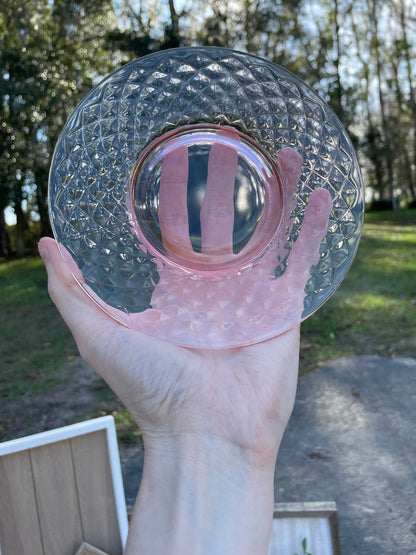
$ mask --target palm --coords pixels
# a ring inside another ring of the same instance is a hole
[[[172,345],[156,339],[147,338],[136,332],[120,326],[94,307],[90,306],[97,314],[91,314],[91,322],[95,323],[95,330],[87,335],[89,342],[79,341],[81,353],[97,370],[117,394],[134,417],[145,437],[167,437],[173,434],[203,434],[212,435],[244,448],[252,448],[261,437],[267,437],[273,451],[278,445],[276,435],[286,423],[291,411],[297,380],[298,328],[272,340],[243,348],[225,350],[193,351]],[[97,315],[101,320],[101,325],[97,327]]]

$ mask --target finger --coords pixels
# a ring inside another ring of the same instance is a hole
[[[161,229],[163,244],[168,250],[181,255],[189,254],[193,251],[189,236],[189,229],[187,199],[188,167],[188,150],[184,145],[167,153],[164,159],[162,167],[160,183],[159,212],[159,224]]]
[[[203,254],[214,255],[233,254],[234,202],[234,189],[238,158],[238,152],[233,148],[217,142],[211,148],[208,164],[207,187],[200,214],[201,226],[201,245]]]
[[[45,237],[40,240],[39,245],[39,251],[44,262],[48,276],[48,290],[51,298],[68,326],[72,332],[79,346],[86,334],[86,332],[90,326],[95,328],[98,321],[108,317],[99,308],[82,290],[79,284],[83,282],[81,273],[69,253],[63,249],[63,254],[60,253],[57,243],[53,239]]]
[[[111,307],[104,309],[102,301],[98,306],[98,297],[85,284],[80,271],[68,251],[61,244],[59,249],[57,244],[52,238],[42,238],[39,243],[39,251],[44,262],[48,276],[48,290],[51,298],[74,337],[81,355],[87,363],[99,373],[117,393],[117,383],[113,383],[116,366],[118,367],[119,378],[128,372],[128,364],[123,365],[123,357],[128,355],[128,346],[132,345],[137,352],[139,360],[141,354],[153,349],[157,353],[162,348],[159,341],[134,330],[129,329],[119,323],[124,313],[114,310],[111,318]],[[108,352],[114,342],[116,346],[112,355]],[[116,364],[112,357],[120,361],[120,365]]]
[[[277,219],[280,218],[281,223],[278,235],[281,238],[286,236],[291,210],[293,206],[293,198],[296,192],[298,183],[300,178],[303,158],[299,153],[290,147],[286,147],[279,152],[277,163],[283,179],[284,195],[281,211],[281,213],[272,215]],[[277,263],[278,258],[284,258],[284,243],[275,240],[276,248],[267,253],[266,257],[263,261],[263,265],[266,261],[273,266],[273,271]],[[255,245],[259,237],[263,234],[264,226],[258,224],[250,240],[241,252],[243,255],[251,251],[253,245]],[[272,176],[268,183],[269,187],[274,189],[279,187],[276,176]]]
[[[301,175],[302,164],[303,160],[302,156],[295,150],[289,147],[284,147],[279,153],[277,162],[280,170],[284,178],[284,196],[285,200],[282,217],[283,230],[285,233],[290,217],[291,210],[293,207],[293,201]]]
[[[286,273],[298,282],[299,289],[304,287],[309,276],[311,267],[319,262],[319,251],[321,243],[326,234],[330,215],[332,208],[332,201],[330,193],[324,189],[316,189],[311,195],[306,210],[304,218],[298,238],[292,247],[288,260]]]

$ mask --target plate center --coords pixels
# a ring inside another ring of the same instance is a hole
[[[166,264],[180,268],[187,272],[208,274],[235,271],[250,266],[258,260],[271,243],[282,222],[284,196],[282,178],[275,163],[267,153],[250,138],[231,127],[192,125],[167,133],[150,144],[140,155],[132,174],[129,193],[129,208],[134,231],[143,245],[155,258],[163,260]]]

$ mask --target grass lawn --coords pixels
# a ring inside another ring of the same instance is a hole
[[[0,263],[0,362],[0,441],[40,431],[49,427],[43,413],[58,403],[58,411],[68,411],[68,416],[63,416],[63,425],[108,413],[114,415],[119,439],[126,443],[135,443],[139,434],[131,417],[105,383],[98,377],[88,383],[90,394],[84,404],[80,403],[80,391],[85,380],[79,378],[79,364],[73,365],[79,355],[75,342],[49,297],[47,290],[47,278],[43,263],[39,257]],[[74,403],[83,406],[85,412],[81,414],[67,409]],[[16,406],[27,415],[26,422],[24,416],[16,414]],[[67,397],[67,402],[63,402],[62,397]]]
[[[383,356],[403,356],[416,357],[416,210],[410,210],[394,213],[388,212],[370,213],[366,215],[363,235],[355,261],[341,286],[331,299],[314,315],[302,324],[301,372],[310,371],[328,359],[345,355],[376,354]]]
[[[40,257],[4,263],[0,265],[0,328],[2,332],[0,338],[0,358],[1,362],[0,381],[0,399],[14,399],[26,392],[30,394],[49,389],[59,380],[59,371],[62,366],[77,355],[77,348],[66,326],[60,317],[48,296],[46,272]]]
[[[367,214],[363,236],[357,256],[346,278],[334,296],[314,315],[302,324],[301,372],[305,373],[314,369],[326,360],[346,355],[375,354],[383,356],[405,356],[416,357],[416,210]],[[68,396],[77,394],[71,385],[77,376],[63,371],[78,354],[74,341],[49,298],[47,291],[46,273],[39,257],[0,264],[0,409],[0,438],[8,426],[4,419],[4,411],[9,403],[35,396],[39,403],[39,396],[50,397],[58,385],[62,388],[68,386]],[[135,441],[137,437],[128,414],[120,405],[104,383],[94,383],[95,402],[83,419],[93,416],[97,411],[114,412],[120,440]]]

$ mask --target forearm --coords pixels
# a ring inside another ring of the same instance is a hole
[[[274,465],[257,466],[235,447],[217,438],[200,437],[194,434],[157,441],[146,449],[143,477],[130,528],[126,551],[126,555],[177,555],[225,555],[230,554],[255,555],[267,554],[273,513],[273,487]]]

